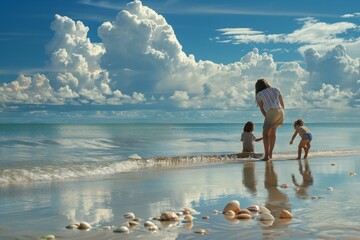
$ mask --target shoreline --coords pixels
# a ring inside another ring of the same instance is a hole
[[[353,237],[360,233],[354,224],[360,210],[353,210],[360,198],[359,189],[354,187],[358,184],[356,173],[360,166],[355,156],[335,156],[305,160],[278,161],[264,162],[260,161],[242,162],[231,162],[235,164],[203,164],[195,167],[190,165],[183,168],[160,168],[140,169],[134,172],[118,173],[106,176],[23,186],[2,187],[0,202],[4,210],[0,219],[0,237],[15,237],[35,239],[52,234],[61,239],[117,239],[122,236],[112,231],[103,231],[104,226],[118,226],[127,221],[123,216],[126,212],[131,212],[143,219],[141,223],[168,210],[175,211],[187,207],[195,209],[200,214],[195,214],[192,228],[185,228],[183,221],[174,226],[164,227],[158,222],[160,229],[157,233],[152,233],[144,229],[143,225],[130,231],[126,238],[134,239],[141,236],[147,239],[169,239],[182,238],[195,239],[200,236],[193,232],[198,229],[206,229],[208,233],[205,238],[210,239],[251,236],[259,239],[266,231],[272,236],[303,238],[315,238],[322,236]],[[278,207],[288,206],[295,218],[289,223],[264,227],[253,219],[248,221],[228,221],[223,214],[213,214],[213,210],[221,210],[230,200],[238,200],[243,208],[255,204],[268,207],[276,212]],[[94,228],[89,231],[73,231],[65,228],[69,223],[88,221]],[[326,223],[325,219],[332,219],[333,223],[339,225],[336,235],[334,226]],[[293,174],[299,187],[292,181],[292,174]],[[201,219],[205,215],[210,216],[209,220]],[[324,171],[333,176],[324,176]],[[326,190],[332,185],[333,191]],[[331,181],[336,176],[337,182]],[[352,171],[354,176],[348,175]],[[311,198],[318,195],[317,199]]]

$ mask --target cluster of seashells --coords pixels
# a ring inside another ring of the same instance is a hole
[[[244,209],[240,209],[240,202],[236,200],[233,200],[228,203],[227,203],[222,212],[228,220],[247,220],[254,219],[259,220],[262,226],[270,226],[274,224],[275,218],[272,214],[270,210],[264,206],[252,205]],[[284,209],[282,209],[279,215],[279,219],[286,221],[292,220],[293,216],[288,210]]]
[[[128,220],[119,226],[105,226],[101,229],[120,233],[129,234],[131,230],[142,225],[146,229],[151,232],[156,232],[163,228],[167,228],[179,225],[181,222],[185,228],[192,228],[194,219],[195,219],[193,215],[198,213],[197,211],[191,208],[184,208],[178,212],[168,211],[163,212],[160,216],[153,217],[143,222],[143,219],[136,217],[134,213],[130,212],[124,214],[123,217]],[[260,221],[263,226],[271,226],[275,219],[270,210],[263,206],[253,205],[250,206],[245,209],[240,209],[240,202],[236,200],[233,200],[227,203],[222,212],[227,220],[246,220],[255,219]],[[90,224],[86,222],[79,223],[74,223],[65,227],[69,229],[89,230],[92,228]],[[284,209],[280,212],[279,219],[284,219],[289,220],[293,218],[292,214],[287,210]],[[203,229],[195,229],[194,233],[202,235],[208,234],[207,230]],[[211,219],[209,215],[200,217],[205,220]],[[212,214],[219,214],[219,210],[214,210]]]

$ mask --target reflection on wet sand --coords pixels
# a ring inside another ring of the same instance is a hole
[[[242,181],[244,186],[249,190],[251,194],[255,195],[257,191],[256,186],[257,184],[255,172],[255,163],[253,162],[245,162],[243,166],[243,179]]]
[[[274,170],[274,167],[272,161],[268,161],[267,163],[266,161],[265,171],[264,186],[268,193],[268,198],[265,205],[271,212],[275,219],[279,219],[280,211],[284,209],[290,211],[291,213],[290,208],[291,204],[290,203],[287,195],[279,190],[278,187],[278,180],[277,175]]]
[[[298,160],[299,170],[299,172],[302,177],[302,183],[299,183],[296,179],[294,174],[292,174],[292,180],[296,187],[296,196],[301,199],[307,199],[308,197],[308,188],[313,185],[313,179],[309,165],[308,160],[306,159],[304,159],[304,167],[302,164],[302,160]]]

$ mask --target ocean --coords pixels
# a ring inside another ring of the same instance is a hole
[[[19,183],[38,181],[59,180],[111,174],[128,171],[147,165],[152,166],[149,160],[161,158],[171,163],[172,158],[187,158],[195,156],[194,161],[199,160],[196,156],[220,155],[238,153],[242,151],[240,137],[243,127],[241,123],[227,124],[211,123],[207,124],[92,124],[88,125],[74,124],[0,124],[0,184]],[[313,134],[314,138],[310,156],[330,156],[338,154],[359,154],[360,144],[360,124],[326,123],[307,124]],[[277,130],[277,141],[274,153],[278,158],[295,158],[297,149],[298,136],[293,145],[288,145],[294,130],[291,124],[286,124]],[[253,135],[261,137],[261,124],[257,124]],[[262,153],[262,141],[255,144],[256,152]],[[140,159],[144,160],[137,162],[128,159]],[[206,162],[206,158],[202,156],[201,160]]]
[[[264,162],[249,158],[239,160],[234,154],[241,152],[242,146],[240,139],[244,123],[229,123],[183,124],[0,124],[0,239],[119,239],[120,235],[112,231],[127,221],[123,216],[126,212],[132,212],[142,219],[139,226],[130,229],[127,239],[196,239],[200,236],[194,231],[201,229],[207,230],[206,239],[288,239],[340,239],[347,238],[356,239],[360,234],[360,228],[358,224],[360,192],[360,182],[356,173],[360,173],[360,123],[319,123],[307,124],[313,135],[312,147],[307,160],[296,161],[298,136],[292,146],[288,143],[294,131],[291,123],[278,129],[273,161]],[[214,214],[214,210],[221,210],[230,200],[239,200],[243,209],[253,204],[267,207],[276,215],[280,209],[287,209],[294,214],[293,220],[285,223],[277,219],[270,225],[263,225],[254,214],[253,220],[245,221],[227,218],[222,214]],[[185,207],[196,209],[192,223],[181,221],[174,223],[154,222],[160,227],[158,232],[149,232],[143,226],[144,222],[166,211],[177,211]],[[90,223],[92,227],[91,231],[69,230],[64,226],[83,221]],[[261,124],[257,123],[254,133],[256,137],[261,137]],[[255,147],[256,153],[262,153],[262,142],[256,142]]]

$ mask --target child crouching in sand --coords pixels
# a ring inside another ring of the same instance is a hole
[[[312,139],[312,135],[309,129],[305,126],[304,127],[304,123],[302,119],[299,119],[294,122],[294,126],[295,132],[293,135],[289,144],[293,144],[293,142],[297,134],[299,134],[301,138],[301,141],[299,142],[298,149],[298,155],[297,159],[301,159],[302,149],[303,148],[305,153],[304,158],[305,159],[307,159],[308,154],[311,147],[311,145],[310,143]]]
[[[239,154],[239,157],[251,157],[256,156],[254,149],[254,142],[257,142],[262,140],[264,138],[256,138],[253,134],[252,132],[254,131],[255,127],[254,123],[250,121],[249,121],[244,125],[243,132],[241,135],[241,140],[243,143],[243,148],[242,153]]]

